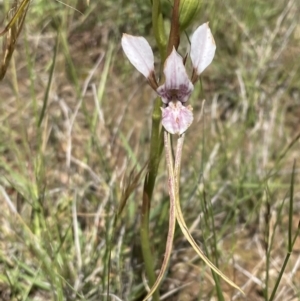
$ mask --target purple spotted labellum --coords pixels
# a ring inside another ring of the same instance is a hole
[[[154,67],[154,58],[152,50],[145,38],[133,36],[127,34],[123,34],[122,41],[122,47],[126,55],[135,68],[146,77],[150,85],[157,93],[161,98],[164,105],[162,109],[162,124],[167,131],[172,134],[181,134],[185,132],[192,122],[193,118],[192,108],[187,102],[194,88],[193,84],[204,70],[212,61],[215,53],[216,47],[214,40],[207,22],[197,28],[191,39],[191,49],[190,53],[193,69],[192,81],[189,79],[182,58],[174,48],[170,55],[166,59],[164,66],[165,83],[159,87],[155,78]]]

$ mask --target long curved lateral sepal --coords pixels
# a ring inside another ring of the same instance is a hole
[[[179,225],[184,235],[198,255],[210,268],[222,278],[229,284],[233,287],[240,291],[243,295],[244,293],[240,287],[238,286],[233,282],[222,272],[208,259],[200,248],[196,243],[194,239],[188,229],[185,223],[182,213],[180,205],[179,198],[176,201],[175,207],[176,213],[176,217]]]
[[[169,133],[164,132],[164,141],[166,153],[166,158],[168,173],[168,183],[170,198],[169,222],[169,226],[165,253],[163,262],[158,276],[154,284],[146,296],[143,300],[144,301],[150,298],[159,286],[162,280],[167,268],[171,254],[174,237],[175,227],[176,223],[175,204],[175,191],[174,172],[172,164],[172,154],[171,150],[170,137]]]

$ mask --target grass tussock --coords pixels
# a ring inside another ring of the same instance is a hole
[[[62,2],[38,0],[30,3],[23,29],[16,42],[15,50],[0,87],[0,300],[141,300],[147,289],[139,237],[139,218],[144,167],[148,160],[152,107],[155,94],[124,57],[120,47],[120,39],[123,32],[145,36],[152,43],[151,14],[148,1],[90,1],[89,7],[84,0]],[[217,46],[216,58],[197,84],[191,101],[196,118],[186,134],[181,175],[181,204],[187,224],[196,241],[215,264],[245,291],[245,297],[214,277],[198,258],[177,229],[168,273],[160,290],[161,300],[300,300],[299,238],[297,241],[300,216],[299,173],[300,103],[299,96],[300,60],[300,26],[298,20],[300,6],[297,0],[257,1],[203,1],[196,26],[209,20]],[[158,268],[163,259],[167,231],[169,202],[164,159],[160,165],[150,216],[151,246]],[[3,29],[10,1],[3,1],[0,6]],[[169,17],[170,3],[164,0],[163,13]],[[185,54],[187,43],[183,34],[180,51]]]

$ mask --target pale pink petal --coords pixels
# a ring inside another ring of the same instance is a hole
[[[161,108],[162,110],[162,124],[163,126],[169,133],[174,134],[178,134],[180,135],[185,132],[192,122],[193,120],[193,116],[192,109],[190,106],[186,107],[182,105],[183,104],[179,101],[171,101],[167,107],[165,108]]]
[[[186,72],[182,57],[176,52],[174,47],[172,53],[168,57],[164,65],[165,83],[157,89],[157,93],[162,97],[163,102],[167,104],[173,100],[178,100],[181,102],[186,102],[190,95],[193,90],[193,85],[189,79]]]
[[[197,28],[193,35],[191,39],[191,52],[190,54],[193,66],[197,74],[200,75],[204,70],[212,61],[215,54],[216,46],[215,42],[210,29],[207,22]]]
[[[121,44],[124,52],[131,63],[135,68],[147,78],[149,77],[152,72],[154,72],[154,58],[152,50],[149,44],[145,38],[141,37],[134,36],[126,34],[123,34]]]

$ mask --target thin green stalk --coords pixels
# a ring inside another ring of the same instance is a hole
[[[213,240],[212,244],[214,249],[215,254],[215,264],[217,267],[219,266],[218,261],[217,246],[217,242],[216,231],[214,222],[212,206],[210,202],[208,209],[208,219],[210,216],[212,231],[212,236]],[[215,273],[212,269],[212,274],[215,282],[215,286],[218,298],[219,301],[225,301],[223,294],[222,289],[220,282],[220,279],[217,273]]]
[[[162,148],[163,143],[161,134],[160,133],[160,121],[161,117],[160,110],[160,105],[161,101],[159,97],[157,97],[152,117],[152,131],[150,145],[150,156],[148,168],[148,171],[145,178],[143,193],[143,197],[141,217],[141,227],[140,231],[142,252],[145,268],[149,283],[151,287],[154,285],[156,277],[154,271],[154,263],[152,254],[151,249],[149,231],[149,220],[150,206],[158,168],[163,147]],[[157,291],[153,295],[153,300],[155,301],[159,300],[159,295]]]
[[[282,219],[280,218],[282,215],[283,207],[285,203],[284,201],[285,197],[284,197],[279,208],[278,207],[277,216],[279,217],[275,222],[274,226],[272,230],[272,234],[271,237],[269,237],[270,233],[268,230],[269,234],[266,234],[267,245],[266,248],[267,252],[266,253],[266,274],[265,287],[266,285],[265,292],[265,300],[268,300],[269,290],[268,292],[269,282],[269,273],[271,256],[272,248],[274,244],[274,242],[276,238],[276,230],[279,224],[279,221]],[[266,221],[267,226],[269,229],[269,221]],[[271,214],[267,212],[267,214],[269,214],[270,215]],[[268,211],[271,209],[267,209]],[[266,217],[266,219],[268,218],[270,217]]]
[[[114,42],[109,43],[107,54],[106,52],[105,57],[105,61],[99,84],[97,91],[97,98],[98,104],[96,104],[100,107],[102,107],[103,100],[107,81],[109,76],[108,77],[110,66],[111,68],[111,63],[113,59],[114,53],[113,54],[115,47]],[[92,129],[93,133],[95,133],[98,115],[98,113],[96,109],[92,121]]]
[[[49,97],[50,88],[52,83],[53,76],[56,63],[56,58],[58,49],[59,41],[59,34],[57,31],[57,36],[56,38],[54,50],[53,54],[52,63],[49,74],[49,76],[46,89],[44,96],[43,102],[43,106],[39,117],[38,124],[39,129],[41,125],[44,118],[44,117],[46,110]]]
[[[292,252],[293,245],[292,237],[292,233],[293,209],[294,188],[294,181],[295,173],[296,163],[294,160],[292,175],[291,180],[290,191],[290,195],[289,214],[289,219],[288,238],[288,251],[291,252]]]
[[[265,290],[264,295],[265,293],[265,299],[268,300],[268,296],[269,278],[270,263],[271,247],[272,246],[270,243],[270,204],[268,200],[267,201],[266,205],[265,222],[266,226],[265,235],[265,241],[266,261],[266,269],[265,286]]]
[[[283,265],[280,271],[277,279],[273,290],[270,298],[269,301],[273,301],[278,288],[284,272],[290,257],[291,253],[292,253],[292,249],[290,250],[288,250],[288,251],[285,258]],[[299,222],[297,231],[292,242],[292,243],[291,247],[293,248],[295,242],[298,237],[298,236],[300,232],[300,222]]]
[[[149,230],[149,222],[150,206],[160,160],[163,147],[163,137],[160,133],[161,107],[161,100],[158,96],[155,101],[152,117],[152,129],[150,145],[150,150],[148,172],[146,175],[144,184],[141,217],[141,227],[140,231],[141,241],[141,245],[146,274],[151,288],[154,285],[156,280],[154,269],[154,262],[151,250]],[[166,56],[166,39],[161,9],[160,0],[153,0],[152,7],[152,20],[154,35],[159,49],[162,66]],[[158,291],[155,291],[153,295],[153,301],[159,301],[159,296]]]
[[[293,239],[292,236],[292,231],[293,211],[294,191],[294,183],[295,167],[295,162],[294,162],[292,175],[291,182],[290,190],[289,209],[289,217],[288,238],[288,248],[286,256],[281,269],[277,278],[274,288],[270,297],[269,301],[273,301],[281,280],[286,267],[290,257],[293,250],[294,245],[297,239],[300,232],[300,221],[298,224],[298,229]]]

